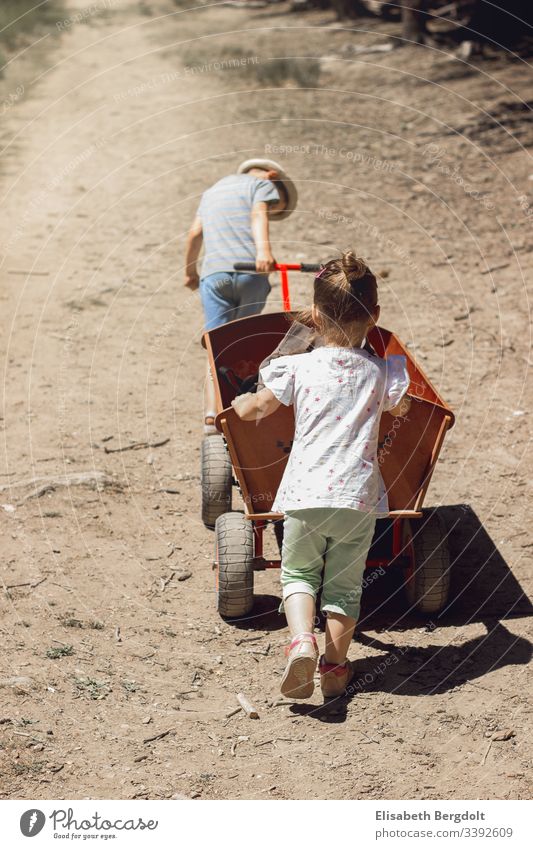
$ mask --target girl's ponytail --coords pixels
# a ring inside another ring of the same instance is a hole
[[[369,270],[365,262],[360,257],[359,259],[351,249],[343,253],[339,261],[339,262],[346,277],[348,284],[363,277]]]

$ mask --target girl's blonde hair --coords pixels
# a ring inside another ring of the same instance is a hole
[[[317,333],[326,338],[328,342],[344,346],[352,344],[360,335],[369,318],[373,318],[378,303],[377,280],[363,259],[357,257],[353,251],[345,251],[341,257],[327,262],[315,278],[314,285],[314,306],[318,309],[319,317],[317,321],[313,321],[311,310],[305,310],[296,316],[296,320],[309,326],[315,327]]]

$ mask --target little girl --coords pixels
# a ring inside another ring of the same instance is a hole
[[[385,411],[402,416],[409,412],[410,398],[403,398],[410,384],[404,356],[391,356],[384,360],[362,349],[368,331],[379,318],[376,278],[363,261],[349,251],[340,258],[329,261],[315,278],[312,321],[324,344],[307,353],[278,357],[260,371],[264,389],[237,397],[232,403],[239,417],[253,421],[273,413],[281,404],[294,405],[295,431],[293,446],[272,510],[285,513],[281,576],[283,605],[292,638],[281,686],[282,694],[291,698],[308,698],[312,695],[319,650],[313,633],[316,598],[324,569],[321,608],[327,617],[324,654],[319,664],[322,693],[327,699],[343,694],[354,673],[346,657],[359,613],[362,578],[377,516],[388,514],[387,499],[376,456],[381,413]]]

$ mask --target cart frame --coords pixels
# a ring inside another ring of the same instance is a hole
[[[409,351],[394,334],[377,326],[369,334],[369,340],[379,355],[398,354],[406,355],[411,381],[409,392],[423,413],[418,416],[423,424],[420,440],[422,461],[417,463],[416,450],[412,450],[408,462],[416,468],[412,471],[413,483],[408,487],[402,486],[404,466],[399,466],[391,488],[393,506],[387,519],[378,519],[376,532],[365,569],[399,567],[404,571],[408,599],[421,610],[431,613],[442,607],[448,596],[449,582],[449,557],[447,553],[446,532],[437,513],[422,510],[424,500],[447,430],[453,426],[455,417]],[[263,536],[266,526],[283,520],[283,514],[257,509],[259,493],[250,485],[250,467],[246,463],[253,455],[253,447],[243,429],[243,424],[229,404],[228,386],[222,385],[218,371],[220,359],[231,359],[231,346],[247,336],[252,340],[260,338],[261,333],[254,333],[254,326],[281,325],[280,314],[271,313],[237,320],[205,333],[202,341],[207,353],[215,390],[217,416],[215,422],[229,453],[234,478],[244,501],[244,521],[251,524],[253,535],[253,555],[247,555],[246,570],[253,572],[281,567],[281,559],[264,558]],[[277,267],[281,274],[283,304],[285,313],[290,311],[288,271],[315,272],[320,266],[289,263],[281,263]],[[226,568],[226,577],[232,574],[233,560],[227,572],[218,534],[216,532],[214,565],[220,613],[233,617],[233,608],[221,605],[219,573]],[[247,591],[247,601],[237,615],[245,615],[244,607],[251,608],[250,595]],[[236,264],[235,270],[250,270],[249,264]],[[215,531],[222,525],[223,514],[216,522]],[[248,534],[245,526],[241,525],[240,534]],[[392,461],[385,457],[385,470]],[[260,434],[256,434],[256,445],[260,443]],[[286,432],[291,425],[286,421],[284,427]],[[397,444],[390,453],[399,452]],[[251,597],[253,602],[253,575]]]

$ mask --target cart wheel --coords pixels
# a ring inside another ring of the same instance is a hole
[[[222,436],[218,435],[212,435],[204,438],[201,447],[201,458],[202,522],[209,528],[214,528],[217,517],[231,510],[232,486],[232,470],[230,458]]]
[[[217,519],[215,527],[215,552],[217,575],[217,607],[221,616],[230,618],[241,617],[249,613],[253,605],[253,594],[254,572],[253,568],[254,548],[254,536],[252,522],[239,513],[226,513]]]
[[[425,613],[435,613],[442,609],[448,600],[450,585],[450,560],[446,527],[440,513],[424,511],[424,516],[421,520],[411,523],[407,520],[404,521],[404,553],[410,555],[410,563],[405,572],[405,589],[408,602],[419,611]]]

